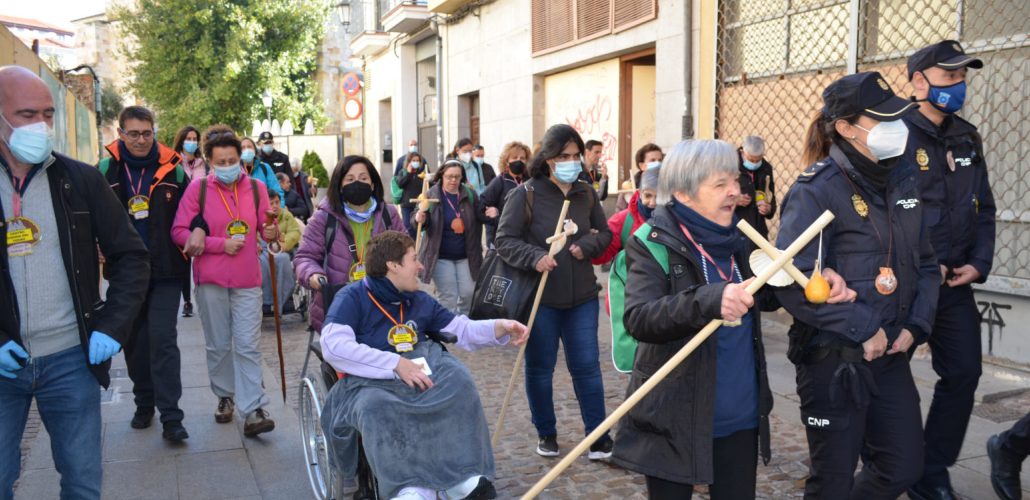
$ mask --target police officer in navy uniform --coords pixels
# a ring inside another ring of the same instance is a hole
[[[289,158],[283,153],[275,149],[274,136],[269,132],[265,131],[260,134],[258,142],[261,150],[259,154],[260,161],[269,164],[275,173],[283,173],[292,179],[292,169]]]
[[[974,395],[981,372],[980,318],[970,283],[983,283],[991,270],[995,243],[995,208],[980,136],[975,126],[955,115],[962,107],[966,96],[966,77],[968,68],[982,69],[983,62],[965,54],[958,42],[947,40],[919,50],[908,59],[907,70],[919,109],[903,118],[910,131],[904,159],[915,166],[922,196],[925,221],[944,279],[941,284],[934,333],[929,339],[934,369],[939,376],[925,426],[925,470],[922,479],[908,494],[916,500],[950,500],[959,498],[952,491],[947,468],[954,464],[960,451],[974,402]]]
[[[776,290],[778,299],[795,320],[790,332],[789,358],[796,366],[801,415],[810,448],[810,475],[805,488],[805,499],[896,499],[917,482],[923,472],[923,441],[919,399],[906,352],[932,332],[941,275],[923,220],[923,210],[915,170],[902,156],[909,132],[900,119],[918,106],[894,94],[879,72],[848,75],[830,84],[823,93],[824,107],[808,128],[804,161],[811,166],[802,172],[781,203],[781,221],[776,247],[786,248],[827,209],[836,217],[822,232],[822,266],[835,269],[858,295],[854,302],[831,304],[810,302],[798,284]],[[806,276],[812,273],[820,245],[816,238],[794,258],[794,263]],[[860,475],[853,475],[863,446],[869,447]]]

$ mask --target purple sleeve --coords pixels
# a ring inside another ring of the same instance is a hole
[[[400,358],[399,354],[382,351],[357,342],[354,332],[350,326],[326,322],[323,327],[320,340],[324,359],[335,369],[340,372],[362,377],[376,379],[393,379],[395,374],[394,369],[397,365]]]
[[[399,209],[397,209],[395,205],[393,210],[391,214],[391,228],[392,230],[404,233],[407,231],[403,224],[403,222],[401,219],[401,214]],[[387,210],[389,210],[391,206],[387,206]]]
[[[440,331],[455,335],[458,339],[455,345],[460,348],[469,351],[473,351],[489,347],[505,345],[508,341],[510,336],[506,335],[497,340],[495,333],[495,320],[487,320],[473,321],[462,315],[454,317],[452,321]]]
[[[325,231],[328,213],[320,210],[311,217],[306,228],[303,233],[299,248],[293,261],[296,277],[302,287],[310,289],[310,278],[315,274],[327,274],[327,270],[322,268],[325,257]]]

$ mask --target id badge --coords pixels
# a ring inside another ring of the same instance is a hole
[[[413,345],[418,342],[417,334],[412,328],[404,324],[398,324],[389,330],[388,335],[388,343],[395,348],[398,353],[409,352],[413,350]]]
[[[138,195],[130,199],[128,203],[129,210],[129,214],[133,216],[137,220],[146,219],[149,215],[149,197]]]
[[[226,230],[226,233],[231,239],[243,241],[250,230],[249,226],[245,221],[238,219],[231,221]]]
[[[366,275],[366,269],[364,264],[359,263],[352,266],[349,272],[349,281],[354,282],[362,280]]]
[[[41,235],[39,227],[34,222],[27,218],[23,217],[15,217],[6,220],[6,240],[8,256],[13,257],[28,255],[33,253],[33,245],[37,243],[41,240]]]

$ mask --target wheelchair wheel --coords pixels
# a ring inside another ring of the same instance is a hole
[[[320,421],[323,403],[327,394],[324,383],[317,374],[315,377],[305,377],[301,383],[299,398],[301,432],[310,483],[315,496],[319,500],[333,500],[342,495],[342,489],[335,489],[342,486],[342,481],[338,481],[329,461],[330,444],[323,434]]]

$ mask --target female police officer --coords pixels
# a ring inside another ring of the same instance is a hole
[[[858,294],[855,303],[815,304],[808,302],[799,286],[782,289],[776,295],[796,322],[791,332],[792,358],[796,365],[801,414],[810,447],[811,467],[805,499],[896,499],[918,480],[923,470],[923,444],[918,396],[905,352],[917,341],[929,335],[937,301],[940,272],[922,220],[922,209],[913,167],[899,157],[905,151],[908,130],[900,119],[917,106],[895,95],[879,73],[871,72],[846,76],[832,83],[823,93],[824,107],[809,127],[803,160],[810,165],[799,177],[784,200],[777,246],[784,249],[826,209],[837,217],[823,233],[823,265],[834,268]],[[801,272],[811,271],[820,246],[814,241],[794,258]],[[865,456],[862,473],[853,476],[860,452]]]

